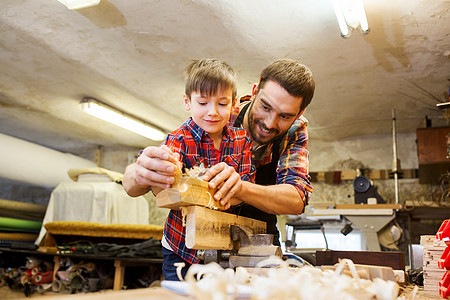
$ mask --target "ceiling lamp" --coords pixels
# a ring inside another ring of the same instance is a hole
[[[363,34],[368,34],[369,30],[368,24],[362,0],[333,0],[333,5],[340,29],[342,37],[346,38],[350,36],[351,32],[358,27]]]
[[[141,135],[148,138],[156,141],[160,141],[165,139],[166,135],[162,131],[158,129],[146,122],[138,119],[135,117],[128,115],[121,111],[107,105],[95,99],[91,98],[86,98],[80,103],[82,108],[85,112],[98,118]]]
[[[73,10],[85,8],[97,5],[100,3],[100,0],[56,0],[58,1],[64,5],[69,9]]]

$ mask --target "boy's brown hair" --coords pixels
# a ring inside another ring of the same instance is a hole
[[[191,93],[195,91],[208,96],[214,95],[219,91],[224,91],[232,88],[232,100],[234,101],[237,95],[236,78],[236,74],[231,66],[226,62],[216,59],[203,59],[201,60],[194,60],[185,68],[185,94],[190,100]]]
[[[313,97],[315,88],[315,82],[311,70],[306,66],[295,60],[285,59],[279,59],[267,66],[260,74],[260,81],[258,86],[258,90],[263,88],[265,83],[268,81],[273,81],[281,86],[291,95],[295,97],[303,97],[302,103],[300,108],[300,112],[304,110],[310,103]]]

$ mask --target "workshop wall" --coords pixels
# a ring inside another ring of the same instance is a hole
[[[392,135],[386,135],[384,136],[367,136],[342,140],[333,142],[311,140],[309,144],[310,160],[310,172],[339,171],[362,169],[377,170],[392,170],[393,154],[393,142]],[[310,203],[327,202],[335,202],[339,204],[347,204],[354,203],[354,192],[352,180],[345,180],[338,184],[331,184],[323,182],[317,182],[313,183],[314,191],[312,195]],[[400,169],[418,169],[418,163],[416,134],[397,134],[397,152],[400,163]],[[429,200],[430,191],[434,191],[437,187],[425,185],[420,185],[418,179],[399,179],[399,194],[400,202],[404,200],[410,202],[425,202]],[[386,202],[395,204],[394,179],[374,180],[374,185],[379,193]]]
[[[358,168],[373,169],[392,169],[392,135],[384,136],[368,136],[343,140],[334,142],[330,142],[315,140],[310,140],[309,146],[310,158],[310,172],[353,170]],[[31,185],[0,178],[0,198],[46,205],[50,197],[51,189]],[[101,167],[123,173],[127,165],[135,159],[139,149],[99,147],[100,151],[94,149],[88,152],[74,154],[86,159],[99,161]],[[333,201],[337,203],[353,203],[354,199],[352,181],[343,181],[339,184],[330,184],[323,182],[313,182],[314,191],[310,203]],[[431,196],[439,187],[419,184],[418,179],[399,179],[399,191],[400,199],[412,204],[432,202]],[[416,140],[416,134],[397,134],[397,150],[402,169],[418,169],[418,162]],[[395,198],[394,191],[394,181],[391,179],[375,180],[374,184],[385,201],[393,203]],[[154,203],[154,198],[149,194],[149,199],[153,211],[152,217],[157,225],[167,216],[167,210],[158,210]]]
[[[393,140],[391,135],[387,135],[379,136],[366,136],[341,140],[333,142],[322,141],[318,140],[310,140],[309,143],[310,172],[351,170],[357,165],[348,163],[350,161],[359,162],[361,166],[370,169],[392,169],[393,153]],[[418,168],[418,160],[416,138],[416,134],[397,134],[397,153],[403,169],[411,169]]]

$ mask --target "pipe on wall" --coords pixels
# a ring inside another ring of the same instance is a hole
[[[0,178],[2,178],[52,188],[56,187],[60,182],[67,181],[72,181],[66,172],[73,168],[87,168],[98,167],[94,162],[71,154],[61,152],[26,141],[0,133]]]

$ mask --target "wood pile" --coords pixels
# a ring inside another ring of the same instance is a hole
[[[427,294],[437,296],[435,295],[439,295],[439,283],[447,270],[438,267],[438,262],[442,255],[446,247],[445,242],[436,239],[436,235],[422,235],[420,239],[420,243],[423,247],[423,265],[424,287],[424,292]]]

